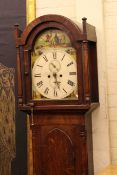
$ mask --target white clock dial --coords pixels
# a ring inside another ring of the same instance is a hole
[[[52,49],[47,49],[49,50],[42,52],[44,53],[40,55],[35,62],[33,67],[32,74],[33,85],[35,89],[35,90],[45,97],[46,97],[50,99],[62,99],[68,96],[74,91],[76,91],[77,87],[77,69],[76,62],[72,57],[72,56],[64,51],[60,50]]]

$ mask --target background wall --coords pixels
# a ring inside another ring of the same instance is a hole
[[[111,143],[110,141],[111,155],[111,159],[113,164],[117,164],[117,0],[105,0],[104,3],[104,12],[105,26],[106,44],[106,53],[107,65],[108,85],[108,107],[109,117],[110,133],[110,137]]]
[[[72,19],[76,19],[76,0],[49,0],[51,1],[45,0],[36,0],[36,17],[47,14],[58,14],[63,15],[67,17]]]
[[[93,137],[93,144],[94,164],[95,174],[106,166],[111,162],[110,155],[110,139],[109,124],[108,105],[108,96],[107,92],[108,88],[107,87],[108,83],[107,74],[107,66],[106,49],[107,51],[106,44],[105,26],[104,11],[104,5],[105,5],[103,0],[87,0],[89,1],[81,0],[77,0],[77,18],[79,21],[81,17],[82,19],[82,16],[86,16],[88,19],[87,21],[92,24],[96,27],[97,41],[97,46],[98,66],[99,88],[100,107],[95,111],[93,112],[92,117],[92,123],[93,129],[92,127]]]
[[[117,102],[116,98],[117,92],[116,93],[117,82],[117,78],[113,75],[116,75],[117,67],[116,53],[117,51],[116,46],[116,42],[117,14],[117,0],[63,0],[36,0],[36,17],[46,14],[58,14],[66,16],[71,19],[76,21],[81,22],[81,18],[85,16],[89,19],[86,21],[96,27],[97,41],[98,66],[99,85],[100,107],[93,112],[92,116],[92,120],[93,130],[92,128],[93,136],[93,144],[94,162],[94,166],[95,174],[103,168],[112,162],[112,163],[116,163],[117,155],[117,131],[116,127],[117,121],[116,117],[117,107]],[[115,52],[114,49],[112,49],[115,48]]]
[[[21,29],[25,29],[24,28],[26,24],[26,1],[24,0],[12,0],[12,2],[8,0],[1,0],[0,3],[0,63],[1,63],[8,67],[13,68],[15,69],[15,74],[16,76],[16,52],[14,36],[14,24],[19,23]],[[27,167],[26,162],[27,164],[26,145],[26,115],[23,113],[16,110],[15,119],[16,125],[16,156],[12,163],[12,175],[26,175]],[[16,88],[15,89],[17,93],[17,77],[15,76],[15,84]],[[4,174],[2,172],[2,175],[7,175],[6,173]],[[17,101],[16,103],[16,108],[17,110]],[[0,118],[1,120],[1,115]],[[5,164],[4,167],[6,166]],[[0,148],[1,150],[1,146]]]

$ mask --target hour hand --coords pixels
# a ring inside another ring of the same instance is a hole
[[[57,81],[55,82],[58,88],[59,90],[60,88],[60,83],[62,82]]]

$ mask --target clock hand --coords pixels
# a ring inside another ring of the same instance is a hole
[[[60,83],[62,82],[57,81],[57,74],[55,73],[53,73],[53,78],[54,76],[55,80],[54,84],[55,82],[59,90],[60,88]]]
[[[55,69],[56,67],[52,62],[51,64]]]
[[[59,71],[61,67],[60,62],[57,60],[52,61],[49,65],[49,67],[50,71],[56,73],[54,72],[59,72]]]
[[[56,81],[57,86],[60,91],[60,83],[62,82]]]
[[[53,63],[50,64],[53,66],[58,72],[59,70],[55,64]]]

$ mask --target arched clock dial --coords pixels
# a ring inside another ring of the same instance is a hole
[[[45,51],[37,58],[37,59],[34,64],[32,72],[32,75],[33,85],[36,91],[45,97],[49,99],[61,99],[65,98],[75,91],[77,91],[77,68],[75,59],[69,54],[63,50],[57,49],[49,49]]]

